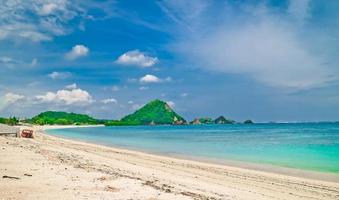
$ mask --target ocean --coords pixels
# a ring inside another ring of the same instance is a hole
[[[47,131],[48,134],[65,138],[105,145],[166,155],[173,155],[225,161],[236,161],[285,167],[323,172],[334,173],[339,174],[339,123],[265,123],[259,124],[209,125],[165,126],[146,126],[112,127],[79,128],[59,129],[52,129]]]

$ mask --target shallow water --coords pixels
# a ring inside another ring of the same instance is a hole
[[[280,124],[254,124],[246,125],[242,124],[228,125],[203,125],[181,126],[142,126],[120,127],[106,127],[84,128],[60,129],[48,130],[49,134],[57,136],[111,146],[142,150],[162,154],[172,154],[210,159],[242,161],[256,163],[261,163],[286,167],[334,173],[339,173],[339,123],[314,123]]]

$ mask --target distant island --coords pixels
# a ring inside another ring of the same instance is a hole
[[[96,119],[88,115],[84,114],[80,114],[64,112],[50,111],[44,112],[37,115],[30,119],[23,120],[22,122],[31,124],[44,125],[100,125],[100,124],[108,126],[123,126],[146,125],[184,125],[193,124],[191,125],[200,124],[234,124],[239,123],[234,120],[225,118],[224,116],[220,116],[215,119],[207,117],[199,118],[195,118],[193,121],[189,122],[182,117],[173,110],[166,102],[157,99],[152,101],[151,101],[133,113],[126,116],[119,120],[112,120]],[[18,119],[16,117],[7,119],[5,118],[0,118],[0,123],[2,123],[14,125],[18,123]],[[247,124],[251,124],[254,122],[250,120],[247,120],[242,123]]]

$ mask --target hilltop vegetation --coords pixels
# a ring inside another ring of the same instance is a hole
[[[84,114],[69,113],[65,112],[61,112],[49,111],[41,113],[31,119],[25,120],[24,122],[41,125],[91,125],[104,124],[107,126],[120,126],[143,125],[162,125],[166,124],[181,125],[187,124],[186,120],[181,116],[176,113],[166,102],[157,99],[148,103],[144,106],[133,113],[124,117],[120,120],[99,120]],[[232,124],[236,123],[235,120],[227,119],[223,116],[214,119],[207,117],[194,119],[190,124]],[[18,121],[15,117],[7,119],[5,118],[0,118],[0,123],[3,123],[13,125],[17,124]],[[254,123],[251,120],[247,120],[243,123],[248,124]]]
[[[247,124],[252,124],[255,123],[251,120],[246,120],[242,123]]]
[[[172,109],[167,103],[157,99],[150,102],[144,106],[133,113],[124,117],[119,121],[114,121],[106,122],[106,125],[145,125],[168,124],[182,124],[186,123],[186,120],[175,112]]]
[[[219,117],[214,120],[212,120],[212,118],[207,117],[201,118],[197,118],[190,122],[190,124],[232,124],[236,123],[235,121],[230,119],[227,119],[223,116],[221,116]]]
[[[43,112],[29,120],[30,123],[41,125],[70,125],[74,124],[79,125],[93,125],[103,123],[102,121],[93,118],[87,115],[83,114],[79,114],[63,112],[47,111],[48,112]]]
[[[215,125],[216,124],[232,124],[237,123],[235,121],[230,119],[227,119],[223,116],[221,116],[217,118],[214,120]]]
[[[1,118],[0,116],[0,123],[10,125],[16,125],[20,122],[19,121],[16,117],[5,118]]]

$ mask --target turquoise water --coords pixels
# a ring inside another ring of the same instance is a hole
[[[121,127],[105,127],[64,129],[48,130],[49,134],[62,137],[112,146],[143,150],[149,152],[164,154],[172,154],[212,159],[242,161],[257,163],[262,163],[287,167],[319,171],[337,173],[339,173],[339,123],[300,123],[296,124],[256,124],[246,125],[242,124],[230,125],[205,125],[183,126],[143,126]]]

